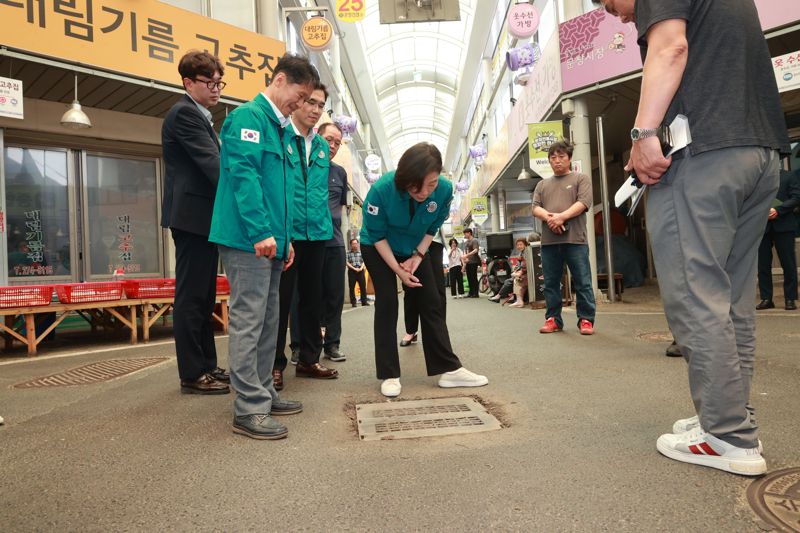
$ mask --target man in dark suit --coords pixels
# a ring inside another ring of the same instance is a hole
[[[218,366],[211,318],[216,298],[217,248],[208,238],[220,167],[220,151],[219,140],[212,126],[210,107],[216,104],[225,85],[221,80],[225,69],[218,58],[206,52],[190,51],[181,60],[178,68],[186,93],[168,112],[162,127],[162,147],[166,170],[161,226],[170,229],[175,247],[176,288],[173,323],[181,391],[186,394],[225,394],[229,392],[229,374]]]
[[[758,253],[758,279],[761,302],[755,308],[761,310],[775,307],[772,298],[773,293],[772,278],[772,248],[774,244],[784,275],[785,310],[795,310],[798,290],[797,264],[795,250],[795,235],[798,230],[797,220],[792,211],[800,205],[800,169],[793,172],[781,172],[777,200],[769,212],[766,230],[760,245]]]

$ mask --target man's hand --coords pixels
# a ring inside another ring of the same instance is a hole
[[[634,142],[631,151],[631,157],[628,163],[625,167],[626,171],[634,170],[637,176],[641,182],[647,185],[653,185],[659,183],[661,177],[669,167],[672,159],[664,157],[658,137],[649,137]]]
[[[403,269],[398,276],[401,280],[403,284],[411,288],[422,287],[422,285],[416,277],[412,273],[407,271]]]
[[[276,255],[277,247],[276,241],[273,237],[269,237],[265,239],[254,244],[254,248],[256,253],[256,257],[266,257],[270,259],[274,259]]]
[[[422,258],[417,255],[414,255],[409,258],[401,263],[400,262],[400,267],[405,271],[411,274],[415,272],[422,260]]]
[[[773,220],[777,218],[778,217],[778,213],[776,209],[771,207],[768,216],[768,220]]]
[[[546,221],[548,226],[552,230],[556,228],[563,228],[564,224],[566,223],[566,219],[562,213],[549,213]]]
[[[290,268],[293,263],[295,257],[295,253],[292,245],[290,242],[289,247],[288,259],[286,260],[282,270],[284,272]]]

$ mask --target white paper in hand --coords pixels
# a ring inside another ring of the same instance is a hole
[[[691,144],[691,134],[688,119],[685,115],[678,114],[669,126],[669,135],[672,147],[665,155],[665,157],[669,156]],[[633,197],[629,215],[633,213],[642,197],[647,186],[640,183],[633,177],[629,177],[617,191],[614,196],[614,200],[616,207],[620,207],[624,202]]]

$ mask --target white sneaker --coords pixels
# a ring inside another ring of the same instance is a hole
[[[737,474],[749,476],[756,476],[766,473],[767,465],[757,448],[748,449],[736,447],[721,440],[698,427],[681,434],[662,434],[657,441],[657,450],[665,456],[678,461],[715,468]]]
[[[683,433],[690,430],[700,426],[699,418],[698,414],[694,416],[689,418],[677,420],[673,425],[672,429],[672,433],[677,434]]]
[[[499,293],[495,295],[488,298],[488,300],[496,302],[500,300],[500,296]]]
[[[472,372],[463,367],[462,367],[454,371],[442,374],[438,382],[438,386],[443,388],[466,387],[476,387],[488,384],[488,378],[485,376],[479,375]]]
[[[389,397],[397,397],[401,392],[402,387],[399,378],[390,378],[383,381],[381,385],[381,392],[384,396]]]

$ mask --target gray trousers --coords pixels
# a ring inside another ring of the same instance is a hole
[[[688,364],[689,383],[692,399],[703,429],[728,443],[741,448],[755,448],[758,442],[754,411],[749,400],[755,353],[755,290],[757,250],[766,225],[768,212],[779,183],[779,158],[777,152],[762,147],[736,147],[716,150],[674,161],[660,183],[650,188],[647,206],[647,221],[664,309],[671,330]]]
[[[236,395],[234,402],[234,412],[236,416],[270,413],[272,401],[279,398],[273,386],[272,372],[274,363],[278,324],[279,287],[283,261],[257,257],[252,253],[219,245],[220,254],[231,288],[229,306],[229,361],[231,385]]]

